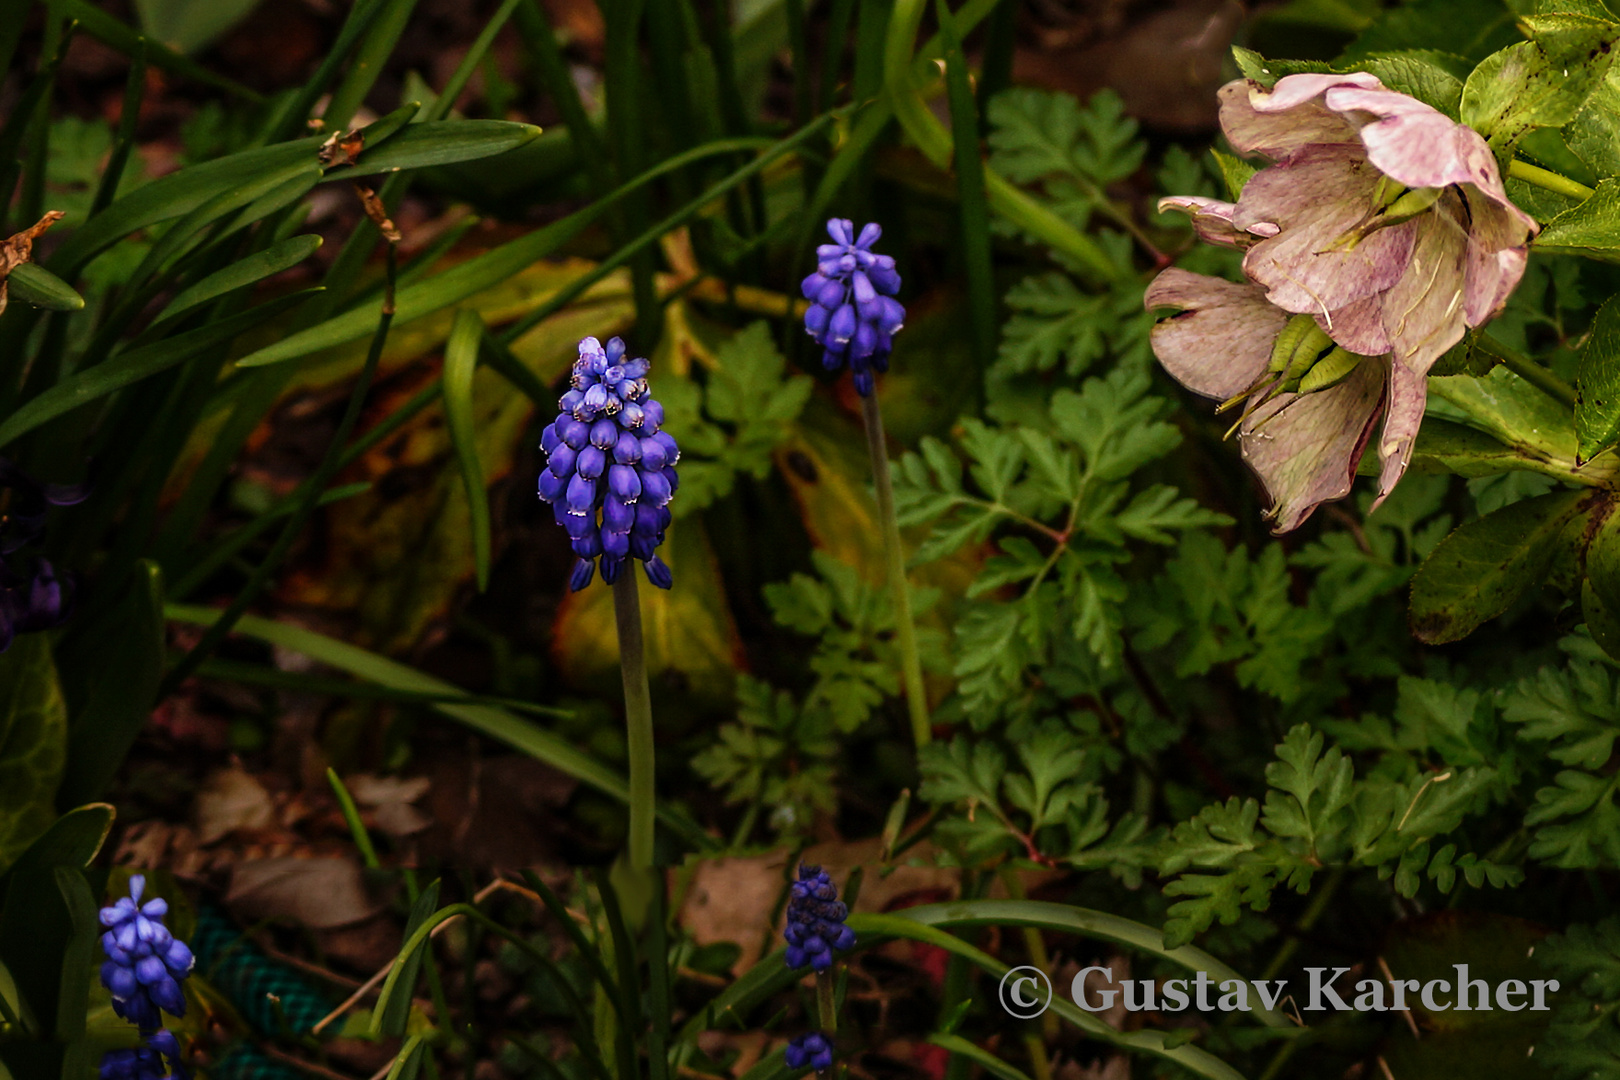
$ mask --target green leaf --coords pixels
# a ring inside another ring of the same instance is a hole
[[[1238,200],[1247,182],[1258,170],[1256,166],[1242,159],[1211,148],[1210,153],[1216,163],[1228,192],[1228,198],[1234,202]]]
[[[126,24],[86,0],[48,0],[55,17],[75,20],[82,31],[127,56],[133,56],[144,51],[148,63],[169,73],[221,89],[233,96],[252,102],[262,101],[262,95],[235,81],[219,75],[164,44],[144,38]],[[212,0],[192,0],[205,5]]]
[[[74,311],[83,309],[85,303],[83,298],[69,285],[44,268],[30,262],[26,262],[13,267],[6,279],[10,299],[22,302],[41,309],[53,311]]]
[[[316,288],[277,298],[236,316],[211,323],[178,336],[126,351],[103,363],[69,376],[20,407],[0,424],[0,447],[57,417],[231,341],[240,334],[297,305],[321,290]]]
[[[303,235],[290,238],[206,276],[175,296],[153,322],[155,326],[203,304],[291,268],[310,256],[321,246],[322,238],[317,235]]]
[[[421,1068],[423,1060],[427,1053],[428,1045],[423,1034],[417,1033],[407,1039],[395,1057],[387,1074],[386,1080],[416,1080]]]
[[[1554,1016],[1544,1039],[1537,1044],[1536,1057],[1556,1080],[1583,1080],[1620,1075],[1620,1028],[1615,1019],[1620,1010],[1620,918],[1610,917],[1594,925],[1570,925],[1563,934],[1547,938],[1534,949],[1535,960],[1561,983],[1557,998],[1553,998]]]
[[[481,317],[473,309],[458,310],[444,353],[442,392],[447,424],[459,463],[470,513],[477,585],[480,592],[487,589],[491,554],[491,533],[488,497],[482,465],[479,458],[473,404],[473,385],[484,327]]]
[[[0,871],[9,866],[49,828],[54,817],[54,802],[66,758],[67,727],[66,710],[47,634],[20,634],[0,657]]]
[[[56,650],[65,688],[69,730],[69,753],[58,804],[76,806],[99,797],[118,769],[141,728],[148,722],[163,668],[165,640],[162,616],[163,584],[161,571],[155,562],[139,559],[126,592],[92,623],[75,625]]]
[[[1480,430],[1438,417],[1426,417],[1418,436],[1410,466],[1414,471],[1450,473],[1467,477],[1490,476],[1534,466],[1538,460],[1516,447],[1510,446]],[[1376,474],[1377,465],[1374,461],[1372,474]]]
[[[1559,869],[1611,868],[1620,863],[1620,808],[1614,800],[1620,777],[1595,775],[1566,769],[1555,776],[1555,786],[1538,790],[1535,804],[1525,816],[1525,825],[1540,825],[1529,851],[1530,856]]]
[[[1620,179],[1610,178],[1601,181],[1591,197],[1552,218],[1534,242],[1538,250],[1586,255],[1612,261],[1620,258]]]
[[[351,180],[360,177],[481,159],[502,154],[521,146],[540,135],[541,128],[523,123],[493,120],[430,120],[405,126],[376,146],[367,146],[353,165],[336,168],[325,173],[322,181]]]
[[[77,1080],[90,1074],[98,1063],[97,1048],[87,1031],[86,1016],[89,1010],[93,975],[99,967],[101,927],[98,916],[98,906],[82,871],[75,867],[56,867],[53,874],[59,895],[68,917],[69,933],[61,965],[55,1037],[65,1045],[62,1080]]]
[[[401,993],[388,999],[375,1016],[374,1023],[378,1032],[386,1037],[395,1038],[405,1035],[412,1003],[411,998],[422,963],[424,950],[416,949],[399,961],[399,984],[403,989]],[[435,880],[422,890],[412,905],[404,931],[402,941],[408,942],[437,909],[441,883]]]
[[[1375,76],[1388,88],[1425,102],[1453,119],[1458,118],[1464,87],[1464,82],[1445,65],[1460,65],[1466,70],[1467,62],[1456,56],[1431,50],[1408,49],[1369,57],[1354,67]]]
[[[1620,40],[1620,25],[1586,16],[1567,14],[1528,16],[1521,21],[1533,40],[1506,47],[1486,58],[1469,77],[1465,85],[1460,112],[1462,122],[1483,134],[1498,154],[1509,154],[1520,138],[1535,127],[1561,127],[1573,120],[1606,76],[1614,57],[1614,47]]]
[[[1336,746],[1323,753],[1324,736],[1303,723],[1294,727],[1276,749],[1278,760],[1266,767],[1266,781],[1274,790],[1267,796],[1263,824],[1274,835],[1301,838],[1315,849],[1321,837],[1334,830],[1334,817],[1349,806],[1353,769],[1352,764]]]
[[[524,752],[616,799],[629,798],[625,779],[550,731],[492,706],[436,702],[432,709],[488,736]],[[419,691],[437,695],[460,695],[458,687],[386,658],[318,633],[253,616],[242,616],[234,631],[311,657],[354,676],[399,689]],[[668,827],[705,851],[713,845],[705,833],[684,815],[666,806],[659,806],[658,817]],[[163,612],[168,619],[203,625],[212,624],[220,613],[212,608],[167,603]]]
[[[1517,733],[1521,739],[1547,741],[1546,755],[1560,764],[1595,771],[1603,768],[1612,757],[1615,738],[1620,735],[1620,687],[1613,664],[1590,654],[1591,644],[1578,637],[1567,638],[1560,645],[1570,656],[1563,666],[1547,665],[1520,680],[1503,696],[1503,719],[1522,726]]]
[[[1413,632],[1422,640],[1434,644],[1460,640],[1486,621],[1504,612],[1525,590],[1542,582],[1554,554],[1559,533],[1583,508],[1591,493],[1570,489],[1514,503],[1454,530],[1422,564],[1412,582],[1411,621]]]
[[[1600,179],[1620,175],[1620,89],[1615,70],[1611,69],[1608,76],[1592,93],[1586,104],[1563,131],[1564,140],[1570,150]]]
[[[258,6],[261,0],[135,0],[142,27],[146,34],[184,54],[194,53],[221,36]]]
[[[180,169],[123,195],[71,236],[49,259],[50,269],[71,281],[91,259],[119,240],[139,230],[190,213],[222,195],[241,190],[270,190],[304,176],[318,178],[319,166],[315,156],[322,140],[318,138],[305,139],[247,151]]]

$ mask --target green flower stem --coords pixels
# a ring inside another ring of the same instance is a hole
[[[1510,162],[1508,173],[1509,176],[1551,192],[1584,201],[1594,195],[1594,189],[1562,175],[1521,160],[1516,159]]]
[[[1475,336],[1474,347],[1497,360],[1515,374],[1566,406],[1573,408],[1576,400],[1576,392],[1574,388],[1546,367],[1509,348],[1487,334],[1481,333]]]
[[[815,976],[820,1026],[823,1033],[830,1038],[837,1032],[837,1011],[833,968],[822,971],[818,971]]]
[[[913,620],[901,538],[896,516],[886,440],[875,387],[873,394],[862,397],[862,414],[875,484],[880,522],[884,535],[889,582],[895,614],[897,643],[900,651],[902,672],[914,740],[917,747],[923,747],[931,741],[931,726]]]
[[[629,865],[634,870],[650,870],[653,866],[655,798],[654,772],[655,750],[649,686],[635,566],[627,559],[613,590],[625,704],[629,768],[628,789],[629,832],[628,837]]]

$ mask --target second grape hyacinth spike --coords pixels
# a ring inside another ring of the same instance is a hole
[[[559,401],[559,417],[543,431],[541,445],[548,459],[538,478],[538,497],[552,506],[555,519],[568,533],[577,559],[569,582],[572,592],[585,588],[591,581],[599,559],[603,579],[612,585],[629,557],[642,561],[650,583],[665,590],[672,586],[671,570],[655,553],[672,518],[668,505],[680,483],[675,466],[681,455],[675,439],[663,429],[664,410],[650,395],[646,377],[650,363],[645,359],[627,359],[625,343],[615,336],[604,347],[597,338],[582,339],[568,388]]]
[[[901,283],[893,257],[872,252],[871,248],[881,236],[881,226],[869,222],[856,236],[852,220],[831,219],[826,229],[834,242],[817,247],[818,269],[803,280],[800,289],[810,304],[804,315],[805,330],[823,349],[823,365],[830,372],[848,364],[858,393],[869,397],[875,390],[874,372],[887,372],[893,336],[904,324],[905,309],[895,298]]]

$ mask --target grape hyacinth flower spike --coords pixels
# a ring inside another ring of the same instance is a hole
[[[662,430],[663,408],[650,394],[646,378],[650,363],[644,359],[625,359],[626,344],[615,336],[605,346],[589,336],[580,342],[568,389],[559,400],[559,417],[543,431],[541,446],[548,460],[538,479],[538,496],[553,507],[555,520],[569,533],[577,559],[569,584],[573,592],[589,585],[599,558],[603,580],[615,583],[627,558],[642,560],[649,582],[662,589],[671,588],[671,570],[655,555],[671,519],[668,505],[679,484],[675,466],[681,454],[673,436]]]
[[[869,398],[874,392],[874,372],[887,372],[893,336],[904,324],[905,309],[895,298],[901,283],[893,257],[874,253],[870,248],[881,236],[881,227],[875,223],[866,224],[856,236],[852,220],[830,219],[826,228],[834,243],[818,246],[818,269],[802,281],[802,294],[811,303],[804,316],[805,330],[823,349],[823,365],[832,372],[848,364],[858,393]]]
[[[848,916],[847,906],[838,899],[838,890],[827,873],[819,867],[800,864],[798,881],[792,884],[784,936],[787,942],[786,961],[790,968],[801,969],[808,965],[819,973],[831,968],[834,950],[847,950],[855,944],[856,934],[844,923]]]
[[[101,980],[112,995],[114,1012],[140,1029],[144,1044],[137,1049],[108,1051],[101,1065],[102,1080],[162,1080],[172,1074],[163,1067],[164,1058],[173,1065],[173,1076],[185,1076],[178,1064],[180,1046],[173,1034],[162,1028],[162,1012],[178,1017],[185,1014],[185,1000],[179,984],[188,977],[195,963],[188,945],[174,937],[163,921],[169,910],[166,901],[155,897],[142,903],[146,878],[137,874],[129,879],[129,894],[99,912],[100,922],[107,928],[100,941],[108,959],[101,968]]]
[[[790,1069],[800,1069],[809,1066],[819,1073],[831,1069],[833,1061],[833,1048],[831,1040],[819,1031],[811,1031],[790,1041],[784,1052],[786,1063]]]

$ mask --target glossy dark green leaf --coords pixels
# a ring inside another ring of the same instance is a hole
[[[1520,23],[1533,40],[1509,46],[1484,59],[1465,82],[1460,108],[1461,121],[1483,134],[1498,153],[1507,154],[1527,132],[1539,127],[1560,127],[1574,119],[1606,76],[1620,41],[1620,25],[1588,16],[1560,13],[1524,17]]]
[[[55,311],[77,311],[84,307],[84,299],[69,285],[44,268],[29,262],[15,266],[7,277],[10,300],[23,302],[35,307]]]
[[[1593,497],[1588,490],[1565,490],[1516,502],[1458,528],[1445,538],[1422,565],[1413,579],[1410,612],[1412,629],[1420,640],[1436,644],[1460,640],[1486,621],[1501,614],[1530,587],[1541,584],[1556,550],[1556,542],[1564,527]]]
[[[303,302],[320,289],[312,289],[275,299],[234,317],[209,324],[189,332],[123,353],[101,364],[72,375],[30,401],[0,423],[0,446],[67,412],[197,356],[211,348],[228,342],[243,332]]]
[[[1598,310],[1586,342],[1580,352],[1576,378],[1575,422],[1579,443],[1579,460],[1583,462],[1591,460],[1620,441],[1620,298],[1611,297]],[[1620,194],[1620,183],[1605,180],[1604,187],[1614,186],[1615,194]],[[1616,204],[1616,227],[1620,229],[1620,204]],[[1616,245],[1620,249],[1620,236]]]
[[[406,103],[361,129],[360,133],[363,139],[363,147],[375,149],[415,119],[421,108],[420,102],[413,102]]]
[[[303,235],[290,238],[252,255],[205,277],[183,291],[168,304],[154,322],[160,323],[245,286],[250,285],[295,266],[311,255],[321,246],[322,238],[316,235]]]
[[[442,389],[447,424],[459,463],[469,508],[478,589],[482,592],[487,588],[491,553],[491,531],[488,497],[479,455],[473,397],[473,385],[484,329],[482,321],[475,311],[464,309],[458,312],[445,348]]]
[[[60,971],[56,1032],[57,1039],[65,1045],[61,1080],[82,1080],[99,1064],[96,1046],[88,1034],[86,1021],[94,973],[99,969],[99,941],[102,930],[98,916],[98,906],[82,871],[75,867],[55,867],[52,874],[68,920],[69,931]]]
[[[143,30],[153,39],[166,43],[182,54],[195,53],[225,33],[251,12],[262,0],[141,0],[135,0]]]
[[[422,1034],[416,1034],[407,1039],[396,1056],[385,1080],[416,1080],[421,1068],[423,1059],[427,1050],[427,1045]]]
[[[123,597],[105,609],[93,625],[76,624],[60,646],[58,660],[63,674],[69,718],[69,756],[57,804],[76,806],[99,797],[150,716],[164,661],[163,584],[160,568],[151,560],[140,560]]]
[[[95,857],[111,828],[114,808],[105,804],[89,804],[62,815],[23,853],[3,879],[4,903],[0,910],[0,961],[10,973],[21,998],[43,1031],[56,1032],[61,988],[62,965],[72,931],[72,923],[54,874],[58,868],[81,870]]]
[[[67,734],[66,709],[47,634],[20,634],[0,657],[0,871],[12,864],[48,828],[55,816],[55,796],[66,758]]]
[[[84,32],[129,57],[144,48],[149,64],[172,74],[206,84],[248,101],[262,101],[262,95],[235,81],[215,73],[164,44],[143,37],[135,30],[87,0],[49,0],[49,5],[57,16],[76,20]]]
[[[73,234],[49,260],[51,270],[70,280],[95,256],[119,240],[143,228],[187,214],[219,196],[275,177],[286,181],[319,164],[314,157],[322,139],[308,138],[251,150],[184,168],[125,194]]]
[[[398,982],[401,992],[392,995],[380,1005],[374,1020],[377,1030],[386,1037],[400,1037],[405,1033],[411,1006],[411,995],[420,971],[424,949],[415,949],[397,961],[399,969]],[[403,935],[402,942],[409,942],[418,930],[437,909],[441,883],[434,881],[423,889],[412,906]]]
[[[408,125],[376,147],[363,149],[354,165],[333,169],[325,175],[324,180],[340,180],[479,159],[500,154],[527,143],[540,134],[540,127],[521,123],[489,120],[458,120],[454,121],[429,121]]]

